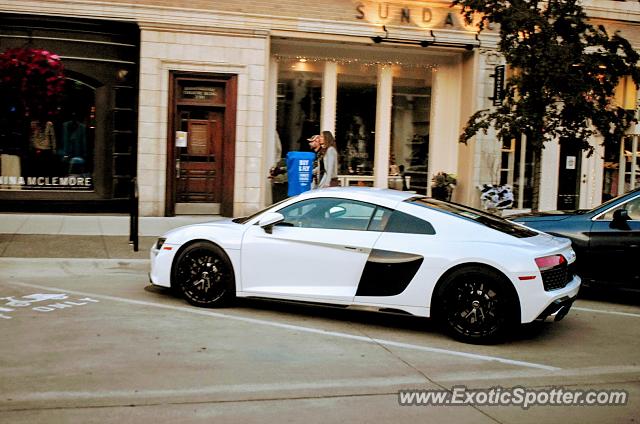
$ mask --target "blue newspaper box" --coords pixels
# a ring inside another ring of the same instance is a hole
[[[315,152],[308,152],[292,151],[287,153],[288,192],[288,196],[294,196],[311,189],[313,165],[315,158]]]

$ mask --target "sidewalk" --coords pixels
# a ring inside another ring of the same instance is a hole
[[[139,252],[133,252],[133,247],[129,243],[129,215],[86,215],[32,214],[0,213],[0,257],[31,258],[87,258],[110,259],[148,259],[149,249],[158,237],[170,229],[190,224],[224,219],[219,216],[208,215],[165,217],[141,217],[139,221]]]

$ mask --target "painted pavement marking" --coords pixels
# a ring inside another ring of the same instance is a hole
[[[45,290],[55,291],[106,300],[131,304],[172,310],[205,316],[225,319],[301,332],[377,344],[386,346],[395,347],[418,351],[461,357],[474,360],[500,363],[514,366],[552,371],[560,370],[561,368],[548,365],[505,358],[426,346],[399,342],[362,336],[346,333],[324,330],[316,328],[280,323],[267,320],[244,317],[188,307],[169,305],[98,294],[18,282],[9,282],[9,284]]]

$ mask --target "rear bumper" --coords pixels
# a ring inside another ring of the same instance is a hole
[[[536,319],[536,321],[559,321],[565,317],[569,311],[571,307],[577,296],[571,297],[566,296],[562,298],[557,299],[548,306]]]

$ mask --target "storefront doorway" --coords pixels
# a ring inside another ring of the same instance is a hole
[[[200,109],[194,110],[180,110],[180,131],[187,133],[188,142],[186,147],[177,147],[178,155],[176,162],[178,173],[176,198],[178,205],[185,203],[213,203],[219,205],[221,197],[220,187],[221,167],[221,156],[223,137],[223,112],[213,112]]]
[[[167,181],[167,199],[166,214],[170,216],[178,214],[220,214],[228,216],[233,215],[233,166],[235,153],[235,103],[231,98],[235,92],[235,78],[206,75],[194,75],[178,73],[172,73],[172,91],[173,96],[169,130]]]
[[[580,148],[573,143],[564,143],[560,142],[560,166],[558,176],[558,193],[557,210],[574,210],[579,208],[581,181],[580,182],[582,152]]]

